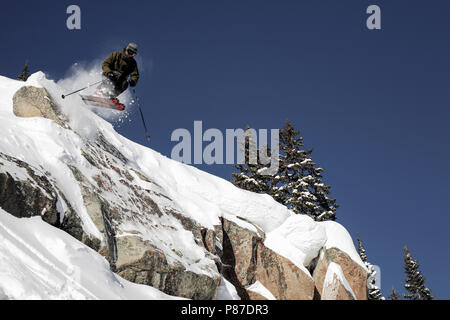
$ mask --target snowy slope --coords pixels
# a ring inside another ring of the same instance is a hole
[[[204,227],[212,229],[220,223],[220,216],[235,221],[244,221],[233,217],[240,216],[261,228],[266,234],[266,246],[284,256],[308,273],[305,267],[318,255],[322,246],[335,246],[346,252],[360,265],[364,265],[357,254],[350,236],[340,224],[334,222],[318,223],[307,217],[297,215],[275,201],[270,196],[252,193],[236,188],[228,181],[170,159],[153,150],[135,143],[118,134],[110,123],[99,117],[88,108],[83,107],[81,99],[75,95],[64,100],[60,97],[69,88],[62,88],[52,80],[48,80],[43,73],[39,72],[32,75],[26,83],[0,77],[0,152],[17,158],[45,172],[51,172],[52,177],[71,206],[81,218],[84,231],[104,241],[103,235],[97,228],[89,216],[84,206],[79,185],[68,165],[76,168],[87,177],[92,177],[94,170],[82,154],[87,141],[94,141],[100,134],[126,158],[128,168],[144,173],[153,183],[139,181],[139,186],[164,196],[154,199],[159,207],[169,210],[173,209],[194,220]],[[120,228],[125,236],[128,231],[154,243],[165,253],[169,262],[179,261],[189,270],[201,274],[215,265],[195,243],[191,233],[187,232],[175,221],[169,219],[163,220],[144,221],[129,218],[123,221]],[[70,129],[62,128],[51,120],[40,118],[17,118],[12,111],[12,96],[23,85],[29,85],[46,88],[63,113],[69,120]],[[111,203],[125,200],[120,198],[120,190],[116,194],[106,195]],[[9,228],[10,223],[14,225],[13,220],[4,220],[5,227]],[[241,222],[242,227],[251,229],[252,225]],[[0,263],[7,265],[14,262],[4,259]],[[33,277],[37,289],[40,280]],[[36,292],[35,296],[47,296],[41,292]],[[109,176],[119,180],[112,171]],[[38,224],[37,219],[32,219],[33,223]],[[19,239],[25,235],[17,233]],[[61,203],[61,208],[68,204]],[[120,297],[119,292],[113,297]],[[55,237],[63,236],[58,233]],[[157,228],[159,232],[152,232]]]
[[[148,286],[134,284],[121,278],[110,271],[108,262],[99,254],[78,241],[66,233],[42,221],[40,217],[34,217],[30,219],[17,219],[0,208],[0,299],[87,299],[91,300],[132,299],[177,299]]]

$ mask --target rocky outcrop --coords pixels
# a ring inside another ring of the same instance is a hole
[[[61,228],[73,236],[105,256],[110,263],[111,269],[127,280],[137,283],[152,286],[168,294],[202,300],[214,299],[220,282],[220,273],[235,286],[241,299],[264,300],[264,296],[247,288],[258,281],[277,299],[284,300],[291,299],[298,300],[327,299],[366,299],[366,272],[345,253],[336,248],[322,249],[321,253],[311,270],[313,278],[305,268],[300,268],[284,257],[278,254],[264,245],[265,235],[261,229],[243,218],[235,217],[231,220],[223,218],[220,224],[212,230],[203,228],[194,221],[184,216],[179,212],[161,210],[145,190],[141,190],[131,183],[137,179],[148,179],[141,173],[137,174],[132,170],[125,172],[106,153],[97,158],[89,148],[85,148],[85,157],[102,169],[103,175],[89,179],[74,167],[70,167],[74,176],[80,185],[80,189],[85,208],[95,226],[104,236],[104,242],[87,234],[83,229],[80,217],[70,206],[51,178],[51,174],[33,167],[22,161],[0,153],[0,207],[18,217],[29,217],[41,214],[44,221]],[[201,273],[189,271],[182,263],[175,261],[169,262],[165,254],[150,241],[144,240],[140,234],[121,235],[120,223],[134,214],[104,199],[104,192],[115,188],[107,168],[123,176],[127,183],[121,183],[137,194],[134,202],[143,204],[139,216],[143,223],[152,216],[161,217],[168,214],[186,231],[191,232],[198,245],[204,248],[205,254],[216,266],[215,271]],[[342,268],[342,273],[352,289],[346,288],[341,279],[337,277],[331,281],[325,282],[330,264],[335,264]],[[58,202],[63,202],[66,209],[63,213]],[[60,223],[61,214],[65,216]]]
[[[215,298],[220,281],[220,275],[216,268],[200,273],[189,271],[178,261],[169,262],[164,252],[157,247],[152,241],[144,240],[140,232],[127,230],[127,234],[123,235],[122,224],[138,221],[143,227],[153,225],[154,221],[164,217],[174,223],[170,227],[177,225],[185,231],[191,232],[199,246],[203,246],[201,227],[195,222],[175,210],[162,210],[153,199],[150,191],[142,189],[137,183],[139,179],[151,183],[142,173],[137,174],[136,170],[123,170],[125,157],[110,145],[105,145],[101,139],[97,145],[88,145],[83,154],[90,164],[99,170],[100,174],[89,178],[73,166],[71,169],[80,186],[83,200],[87,212],[99,231],[103,234],[107,243],[98,250],[109,260],[112,269],[125,279],[137,283],[152,286],[168,294],[194,299],[206,300]],[[107,197],[117,189],[126,190],[125,194],[117,193],[114,199]],[[211,267],[215,266],[215,260],[205,247],[205,255],[210,255],[211,259]],[[174,252],[179,258],[184,259],[180,253]],[[115,181],[119,181],[121,185],[117,185]]]
[[[130,161],[99,132],[97,138],[85,142],[75,165],[72,160],[62,164],[76,187],[69,192],[77,193],[78,200],[71,204],[67,199],[69,195],[61,192],[52,174],[8,155],[0,153],[0,207],[18,217],[42,216],[43,220],[62,229],[101,254],[108,260],[112,270],[129,281],[154,287],[168,294],[193,299],[203,300],[216,298],[221,276],[234,285],[241,299],[261,300],[268,297],[283,300],[342,299],[366,299],[366,271],[345,253],[335,248],[322,249],[321,253],[307,269],[295,263],[264,245],[266,236],[261,228],[239,216],[226,216],[212,229],[206,228],[187,216],[179,206],[163,188],[137,169]],[[66,128],[64,117],[45,89],[23,86],[14,96],[13,107],[15,115],[23,117],[46,117]],[[89,225],[98,232],[89,233],[85,226]],[[173,239],[182,239],[184,243],[176,243]],[[258,288],[264,288],[263,293],[257,292]]]
[[[46,222],[67,232],[79,240],[95,250],[100,250],[100,240],[93,237],[85,233],[82,227],[82,223],[78,215],[73,209],[62,192],[59,189],[56,182],[51,178],[51,174],[11,156],[0,153],[0,207],[11,214],[19,218],[27,218],[35,216],[40,216]]]
[[[13,111],[16,116],[21,117],[41,117],[53,120],[60,125],[64,126],[61,113],[59,112],[58,108],[51,98],[46,89],[29,86],[24,86],[16,92],[13,98]]]
[[[54,226],[59,226],[59,213],[57,209],[58,198],[58,194],[53,185],[46,176],[47,175],[37,168],[33,167],[22,161],[13,157],[0,153],[0,207],[11,214],[19,218],[37,216],[41,216],[43,220]]]
[[[323,286],[321,297],[321,300],[356,300],[355,294],[349,285],[347,280],[343,274],[341,267],[333,262],[332,261],[329,265]]]
[[[124,237],[117,239],[118,254],[117,269],[117,273],[124,278],[130,281],[140,284],[149,285],[158,289],[171,295],[185,297],[198,300],[209,300],[214,299],[220,282],[220,278],[199,274],[189,271],[180,263],[169,264],[164,253],[154,247],[151,243],[144,241],[138,237]]]
[[[305,268],[300,268],[284,257],[278,254],[264,245],[265,235],[261,229],[243,218],[233,217],[232,221],[224,218],[213,230],[203,228],[194,221],[175,211],[165,212],[150,198],[138,193],[144,209],[140,214],[141,218],[161,217],[169,213],[174,221],[178,221],[185,231],[191,232],[199,246],[204,248],[206,256],[215,264],[216,268],[203,273],[189,271],[182,263],[175,261],[169,262],[165,254],[150,241],[145,241],[139,233],[125,235],[121,234],[120,224],[129,213],[107,201],[102,195],[105,189],[111,191],[114,187],[104,167],[102,178],[91,179],[97,183],[96,187],[76,167],[70,167],[74,176],[79,183],[82,197],[88,215],[97,228],[104,236],[104,241],[87,234],[83,229],[80,217],[70,206],[64,196],[55,185],[50,173],[44,173],[22,161],[0,153],[0,206],[10,213],[18,217],[42,216],[43,220],[55,226],[59,227],[106,257],[110,263],[111,269],[127,280],[157,288],[167,294],[201,300],[214,299],[220,284],[220,273],[234,285],[241,299],[262,300],[267,299],[263,295],[248,288],[258,281],[278,300],[312,300],[316,293],[316,299],[350,299],[354,298],[338,278],[324,285],[330,265],[334,263],[340,266],[357,299],[365,299],[365,271],[345,253],[335,248],[323,250],[313,270],[313,279]],[[121,173],[130,184],[126,187],[138,192],[131,184],[132,180],[145,178],[141,173],[137,175],[132,171],[126,173],[114,166],[113,171]],[[95,161],[98,166],[111,166],[113,160],[103,154],[102,161]],[[95,158],[87,147],[86,155],[93,163]],[[65,212],[60,212],[62,207],[58,202],[64,202]],[[61,223],[61,215],[65,215]]]
[[[362,266],[349,257],[351,256],[336,248],[323,248],[316,266],[313,272],[313,276],[316,289],[316,299],[323,299],[322,294],[324,290],[324,283],[330,264],[333,263],[339,266],[342,270],[343,275],[349,284],[357,300],[367,300],[367,273]],[[340,295],[341,298],[344,295]]]
[[[287,259],[278,254],[264,245],[264,240],[265,236],[263,231],[249,222],[242,218],[237,217],[240,223],[233,222],[226,219],[222,219],[223,235],[223,253],[221,260],[224,265],[223,271],[224,277],[235,286],[241,299],[258,299],[262,296],[246,288],[258,281],[271,292],[276,299],[285,300],[312,300],[314,293],[314,283],[310,275]],[[242,227],[242,224],[248,226],[248,228]]]
[[[266,247],[260,242],[257,249],[257,262],[256,280],[261,282],[272,294],[277,300],[312,300],[314,295],[314,282],[311,276],[302,269],[295,265],[289,260]]]
[[[17,167],[10,171],[11,165],[0,162],[0,167],[7,168],[0,176],[0,205],[7,211],[19,217],[41,215],[45,221],[59,227],[106,257],[112,269],[128,280],[141,284],[150,285],[169,294],[195,299],[214,299],[220,280],[220,275],[215,266],[217,259],[204,248],[205,254],[210,257],[210,264],[199,268],[197,272],[190,271],[180,262],[184,257],[175,250],[170,258],[151,241],[144,239],[140,231],[127,228],[125,236],[121,225],[135,226],[158,232],[157,222],[161,217],[166,220],[167,226],[160,226],[160,230],[169,229],[173,232],[180,231],[191,232],[197,244],[203,248],[201,227],[174,208],[161,209],[153,198],[165,197],[164,193],[159,193],[142,188],[142,180],[148,185],[153,184],[146,176],[135,169],[127,167],[127,158],[100,133],[95,141],[87,141],[81,153],[88,163],[86,173],[71,164],[66,164],[78,184],[83,204],[89,219],[103,237],[96,237],[86,232],[81,214],[74,211],[68,204],[63,205],[68,209],[61,214],[58,210],[58,201],[62,201],[64,195],[56,191],[55,185],[50,181],[52,173],[39,174],[29,165],[16,159],[12,162],[18,163]],[[26,86],[16,92],[13,99],[13,112],[18,117],[41,117],[50,119],[66,128],[64,116],[59,112],[59,108],[45,89]],[[22,176],[13,176],[7,171],[28,172]]]
[[[224,274],[226,278],[238,288],[238,293],[243,299],[248,296],[243,288],[257,281],[255,280],[257,261],[257,248],[259,243],[264,241],[264,232],[250,224],[243,219],[237,218],[238,220],[253,227],[254,231],[242,227],[236,223],[222,218],[223,242],[223,251],[221,259],[224,266]]]
[[[87,234],[84,230],[82,226],[82,222],[77,212],[70,208],[65,214],[60,228],[78,240],[94,250],[99,252],[106,256],[108,252],[103,249],[105,248],[101,246],[101,240],[91,235]]]

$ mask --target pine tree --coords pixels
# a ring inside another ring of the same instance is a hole
[[[338,206],[335,202],[337,200],[328,198],[330,186],[325,185],[322,181],[323,168],[317,168],[311,156],[313,149],[303,150],[304,144],[299,131],[294,129],[289,120],[286,120],[285,126],[280,132],[280,162],[278,175],[273,179],[271,193],[275,200],[285,205],[298,214],[305,214],[319,221],[336,219],[335,212]]]
[[[413,259],[411,254],[405,244],[404,248],[404,252],[405,272],[407,276],[405,283],[405,289],[410,293],[406,294],[403,294],[404,297],[411,300],[431,300],[435,298],[431,295],[431,291],[424,285],[425,279],[421,273],[418,269],[419,265],[417,261]]]
[[[28,65],[28,61],[26,61],[25,65],[22,70],[21,74],[17,77],[17,80],[23,81],[27,81],[30,75]]]
[[[390,301],[391,300],[399,300],[399,296],[400,297],[398,293],[395,290],[393,286],[392,289],[390,296],[389,294]]]
[[[359,234],[357,234],[358,250],[359,255],[363,262],[366,262],[367,260],[367,255],[365,253],[365,248],[364,248],[359,236]]]
[[[233,178],[232,183],[236,186],[242,189],[258,193],[269,193],[271,176],[261,174],[261,170],[268,166],[263,164],[260,158],[260,150],[257,146],[254,140],[255,136],[255,132],[247,124],[244,134],[244,141],[241,141],[239,146],[240,150],[244,155],[244,163],[235,165],[233,166],[240,171],[237,173],[232,173]]]
[[[376,281],[376,272],[374,266],[370,263],[369,263],[367,258],[366,251],[360,239],[359,234],[357,234],[358,250],[359,255],[369,271],[368,279],[367,283],[368,283],[367,293],[368,297],[368,300],[385,300],[385,299],[382,295],[380,289],[375,285]]]
[[[269,166],[266,161],[262,161],[260,154],[265,154],[271,159],[271,149],[264,145],[262,151],[257,147],[250,133],[250,127],[246,127],[245,143],[242,144],[241,149],[245,155],[245,163],[233,166],[240,171],[232,174],[232,183],[243,189],[259,193],[266,193],[270,195],[276,200],[296,213],[309,215],[317,221],[336,220],[335,212],[338,207],[336,200],[328,198],[330,186],[325,185],[322,181],[323,168],[317,168],[311,156],[312,149],[304,150],[303,138],[292,126],[288,119],[284,128],[280,130],[279,157],[279,166],[278,173],[274,175],[266,175],[262,174]]]

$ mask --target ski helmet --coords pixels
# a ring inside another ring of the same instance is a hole
[[[128,50],[135,53],[136,55],[138,51],[138,47],[137,44],[133,43],[129,43],[126,48],[126,50]]]

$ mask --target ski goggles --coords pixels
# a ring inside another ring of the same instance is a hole
[[[126,50],[129,55],[134,56],[138,53],[132,50],[128,49]]]

